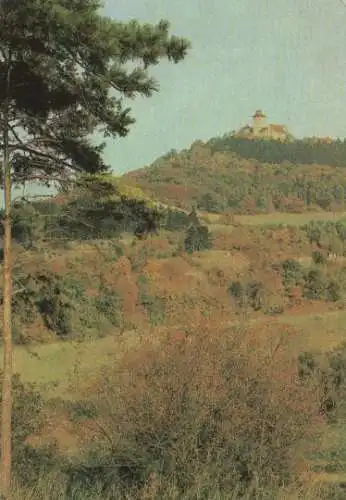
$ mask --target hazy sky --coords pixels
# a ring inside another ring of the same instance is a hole
[[[240,127],[250,121],[252,113],[262,107],[271,123],[287,124],[291,132],[297,137],[314,135],[340,137],[346,137],[346,8],[340,0],[217,0],[213,2],[209,0],[105,0],[106,15],[125,21],[135,18],[141,21],[157,23],[162,17],[171,21],[171,33],[189,38],[193,46],[186,60],[176,65],[164,62],[150,71],[160,81],[160,92],[149,99],[141,99],[131,102],[136,123],[127,138],[109,141],[105,158],[117,174],[144,166],[172,148],[184,149],[197,139],[205,140]]]

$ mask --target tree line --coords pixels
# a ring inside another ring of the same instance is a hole
[[[329,142],[320,141],[318,140],[300,139],[284,142],[273,140],[249,139],[226,135],[222,137],[210,139],[207,144],[215,151],[231,151],[245,158],[254,159],[264,163],[269,163],[273,164],[287,162],[294,164],[313,164],[328,165],[338,167],[346,167],[346,139],[339,139]]]

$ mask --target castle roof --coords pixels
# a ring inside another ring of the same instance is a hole
[[[285,126],[276,124],[272,124],[268,125],[268,129],[269,127],[272,131],[280,133],[287,133]]]
[[[254,120],[253,125],[246,125],[239,130],[235,135],[238,136],[242,136],[258,138],[260,137],[267,138],[277,139],[281,140],[285,138],[289,139],[293,136],[290,134],[286,125],[276,124],[268,124]],[[259,118],[266,118],[266,116],[262,110],[258,108],[255,112],[253,116],[254,119]]]
[[[266,116],[263,111],[259,109],[258,111],[257,109],[253,116],[253,118],[266,118]]]

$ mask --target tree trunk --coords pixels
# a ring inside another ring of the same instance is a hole
[[[4,231],[4,237],[3,241],[4,251],[4,269],[3,280],[4,284],[3,295],[3,376],[2,397],[1,420],[1,465],[0,469],[1,475],[1,487],[3,500],[10,500],[11,496],[11,473],[12,451],[11,447],[12,441],[12,431],[11,427],[12,419],[12,334],[11,313],[12,291],[11,216],[11,172],[9,158],[9,131],[8,127],[9,101],[8,96],[3,104],[3,163],[2,167],[3,173],[3,183],[5,203],[5,215],[3,223]],[[8,58],[7,81],[7,89],[9,89],[10,79],[10,57]]]

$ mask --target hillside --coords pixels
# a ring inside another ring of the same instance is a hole
[[[319,483],[333,481],[332,490],[345,479],[346,459],[343,454],[346,381],[344,334],[346,311],[346,212],[308,211],[302,213],[218,214],[202,211],[187,214],[171,205],[161,206],[147,188],[127,184],[128,177],[97,176],[83,178],[74,191],[51,199],[16,203],[13,212],[14,263],[13,331],[15,343],[14,366],[26,388],[16,387],[16,470],[24,486],[18,498],[29,498],[27,486],[38,480],[38,463],[50,481],[50,498],[63,498],[62,491],[74,487],[84,499],[90,489],[94,492],[90,498],[123,498],[132,490],[130,498],[153,499],[146,491],[153,468],[163,477],[156,498],[179,498],[188,489],[191,500],[207,474],[206,495],[222,498],[213,478],[216,474],[230,498],[234,491],[249,489],[250,463],[262,460],[261,475],[262,498],[288,498],[280,478],[290,477],[293,496],[312,499],[337,498]],[[253,162],[229,153],[216,153],[213,160],[232,156],[239,172],[253,176]],[[194,461],[196,440],[201,440],[198,453],[225,453],[223,462]],[[189,471],[174,486],[177,496],[170,489],[172,449],[176,471]],[[211,173],[196,187],[216,181]],[[236,463],[235,475],[229,475],[229,459]],[[31,497],[46,499],[48,485],[44,483],[42,496]],[[270,482],[275,474],[279,479],[274,485]],[[221,171],[216,161],[214,173]],[[100,496],[95,492],[100,483]]]
[[[239,425],[244,453],[248,446],[257,457],[262,449],[254,437],[254,417],[250,417],[253,398],[260,394],[264,412],[277,416],[278,408],[285,417],[276,424],[279,435],[296,447],[311,425],[317,403],[303,387],[290,385],[291,373],[296,373],[298,356],[304,351],[321,352],[321,356],[332,356],[344,338],[346,286],[345,259],[346,226],[341,213],[339,221],[327,220],[333,215],[324,213],[326,221],[310,220],[312,214],[295,214],[287,225],[272,217],[270,225],[256,216],[239,217],[233,224],[209,223],[212,245],[203,251],[186,251],[185,242],[192,219],[165,218],[157,231],[143,238],[133,232],[143,216],[123,197],[111,206],[109,196],[90,204],[85,194],[81,199],[66,199],[48,210],[49,202],[17,208],[15,262],[14,332],[16,343],[14,362],[23,382],[33,384],[42,397],[43,425],[28,432],[27,441],[42,458],[25,458],[27,474],[35,477],[36,460],[48,461],[45,466],[52,473],[50,463],[58,464],[74,478],[74,467],[79,467],[79,474],[85,474],[85,450],[89,450],[93,461],[126,460],[127,453],[139,455],[131,467],[146,475],[142,460],[154,460],[156,452],[137,443],[138,439],[156,439],[158,428],[163,440],[169,426],[176,425],[187,433],[180,444],[185,446],[192,419],[204,428],[205,396],[216,393],[223,411],[234,413],[234,405],[240,403],[232,391],[245,390],[246,408],[239,407]],[[165,396],[171,391],[180,391],[181,383],[190,388],[191,410],[201,412],[192,417],[184,414],[179,405],[173,408]],[[268,430],[268,460],[263,467],[270,472],[283,457],[281,441],[271,442]],[[130,451],[120,441],[116,453],[102,434],[111,432],[112,439],[118,440],[117,427],[132,442]],[[92,230],[94,221],[98,231],[105,213],[92,211],[103,203],[111,211],[115,225],[104,224],[98,235]],[[340,446],[337,439],[331,443],[318,445],[318,453],[333,454]],[[221,388],[215,377],[215,358],[220,366],[227,365]],[[229,385],[229,371],[235,357],[239,357],[234,379],[240,386]],[[153,414],[147,414],[147,403],[135,384],[146,388]],[[245,355],[249,362],[239,380],[239,364]],[[103,451],[92,451],[95,434]],[[85,209],[89,217],[87,228],[80,224]],[[67,225],[66,213],[74,216],[72,227]],[[274,364],[270,361],[274,349],[280,352]],[[233,427],[227,430],[227,439],[233,440]],[[298,454],[293,467],[303,467]],[[176,459],[186,461],[179,447]],[[313,491],[310,498],[328,498]],[[324,465],[313,456],[318,471]],[[186,485],[193,485],[193,473],[186,480]],[[235,476],[227,488],[236,488]],[[122,407],[136,413],[123,415]],[[286,421],[287,412],[291,412],[290,425]],[[341,398],[339,388],[332,398]],[[75,461],[67,466],[65,461],[71,457]],[[217,439],[224,440],[225,428]],[[128,486],[121,486],[120,498]],[[191,379],[191,366],[197,379]],[[125,212],[127,219],[116,218]],[[166,447],[159,452],[165,457]],[[113,406],[109,414],[109,400]]]
[[[344,211],[346,182],[345,172],[346,160],[346,142],[337,141],[332,144],[306,140],[283,143],[276,141],[239,139],[227,134],[225,137],[212,139],[205,143],[197,141],[189,149],[178,152],[173,151],[158,159],[151,165],[123,176],[126,182],[133,183],[160,200],[190,210],[194,206],[201,211],[216,212],[229,212],[239,214],[251,214],[279,212],[297,212],[323,210]]]
[[[92,0],[3,1],[0,6],[1,29],[0,44],[0,178],[4,193],[0,222],[0,500],[345,500],[346,484],[346,141],[312,137],[297,140],[290,130],[294,120],[300,121],[299,130],[342,131],[341,75],[320,64],[329,35],[324,29],[325,19],[311,31],[311,12],[290,6],[289,16],[274,2],[256,10],[252,1],[215,7],[162,2],[100,2]],[[176,141],[202,130],[205,124],[219,128],[238,121],[252,100],[260,99],[281,121],[272,123],[261,108],[254,111],[251,124],[180,151],[172,150],[145,168],[118,177],[111,169],[139,161],[179,130]],[[303,44],[283,23],[294,19],[296,9],[298,28],[309,25],[310,43],[323,32],[323,44],[308,43],[286,62],[276,48]],[[334,80],[311,86],[311,77],[323,74]],[[191,34],[191,41],[172,32],[168,13],[178,31]],[[34,196],[41,184],[52,194]],[[341,62],[342,50],[329,62]],[[184,61],[178,74],[173,65]],[[286,114],[288,128],[278,116]]]

